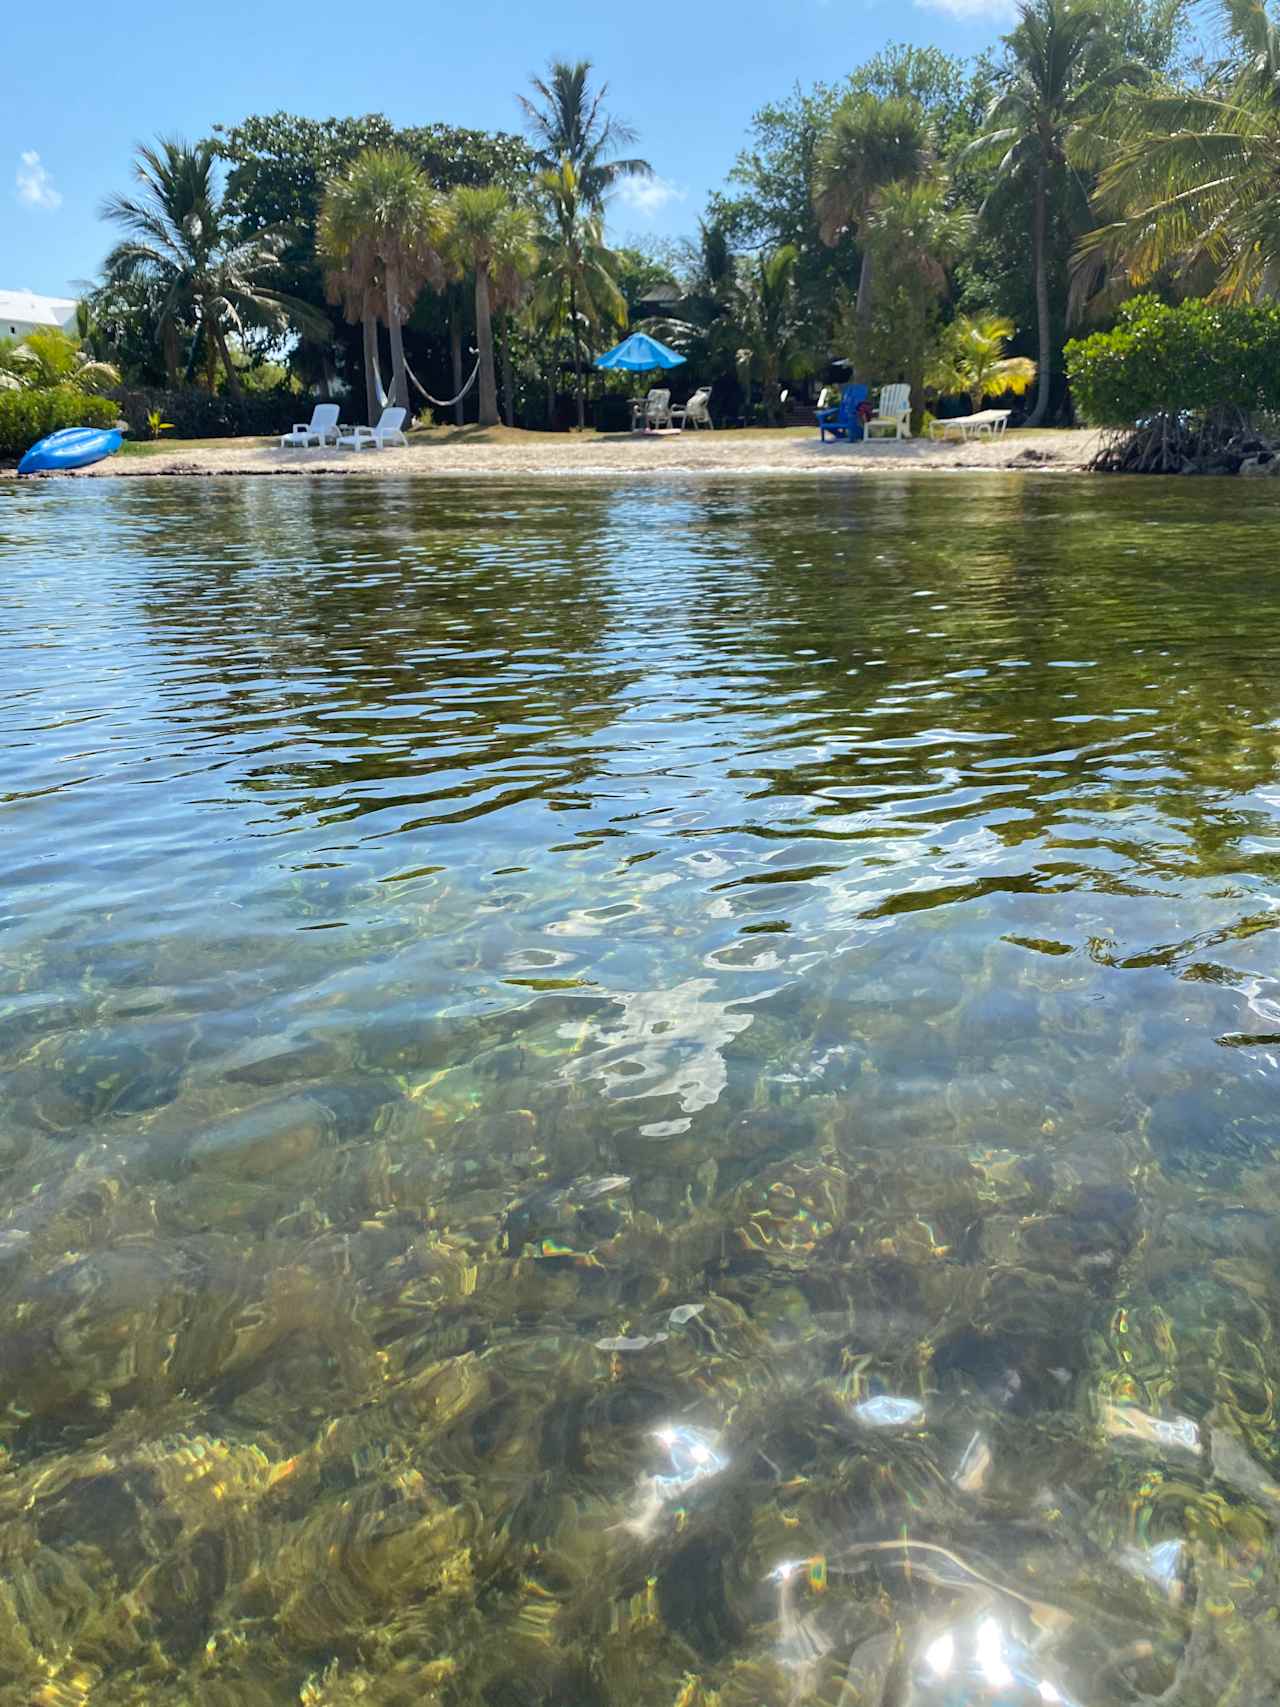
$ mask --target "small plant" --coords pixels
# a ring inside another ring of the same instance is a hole
[[[146,423],[149,438],[153,440],[157,439],[163,431],[173,430],[173,423],[162,420],[161,411],[154,409],[147,412]]]

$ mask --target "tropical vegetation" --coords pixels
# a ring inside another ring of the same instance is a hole
[[[1215,60],[1191,57],[1187,0],[1021,0],[1012,28],[992,50],[969,62],[932,47],[890,47],[838,78],[760,108],[724,187],[710,197],[690,241],[621,248],[609,240],[619,192],[653,171],[589,61],[556,60],[516,98],[524,135],[429,124],[398,129],[380,115],[315,121],[280,113],[252,117],[192,144],[169,138],[138,150],[133,192],[110,198],[103,213],[121,231],[73,338],[38,380],[92,389],[120,376],[130,418],[255,420],[295,414],[298,393],[363,393],[364,406],[447,407],[484,425],[581,426],[617,382],[593,375],[594,357],[630,327],[665,338],[686,357],[679,384],[713,386],[717,419],[782,422],[783,404],[844,378],[909,382],[915,410],[962,411],[1004,397],[1033,424],[1113,417],[1166,385],[1150,375],[1121,393],[1105,375],[1196,340],[1195,397],[1261,395],[1268,387],[1227,380],[1246,333],[1221,307],[1268,299],[1280,290],[1280,34],[1260,0],[1221,0],[1225,48]],[[39,350],[0,352],[0,386],[31,385]]]

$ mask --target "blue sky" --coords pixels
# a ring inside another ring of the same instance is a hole
[[[448,122],[481,128],[520,128],[514,93],[553,55],[591,58],[611,86],[611,107],[635,124],[659,181],[630,191],[634,201],[611,209],[611,234],[679,235],[692,229],[706,193],[725,179],[754,109],[799,83],[836,79],[888,41],[932,42],[958,54],[978,51],[1007,27],[1011,0],[700,0],[653,10],[647,26],[634,21],[647,10],[563,0],[557,6],[498,0],[363,0],[354,7],[334,0],[224,0],[211,10],[183,1],[132,0],[122,13],[78,0],[63,0],[55,25],[37,4],[14,6],[3,30],[8,67],[57,64],[56,93],[44,77],[7,76],[0,108],[0,287],[72,295],[73,281],[93,276],[110,239],[96,212],[105,193],[127,187],[133,143],[163,133],[203,136],[213,123],[283,108],[316,117],[381,110],[398,123]]]

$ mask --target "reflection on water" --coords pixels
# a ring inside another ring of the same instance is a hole
[[[0,1704],[754,1707],[1272,1702],[1280,1668],[1278,1350],[1280,748],[1275,497],[1207,481],[1180,487],[1000,478],[915,483],[522,487],[148,481],[0,489],[0,715],[5,882],[0,914]]]

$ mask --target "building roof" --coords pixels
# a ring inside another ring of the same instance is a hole
[[[63,327],[75,316],[76,299],[42,296],[26,290],[0,290],[0,321]]]

